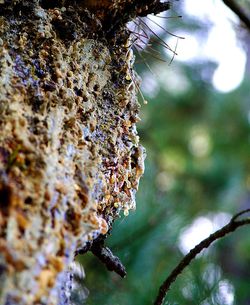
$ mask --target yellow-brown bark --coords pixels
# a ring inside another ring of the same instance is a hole
[[[0,304],[57,304],[60,273],[65,270],[73,259],[75,250],[89,240],[106,233],[121,210],[126,212],[135,206],[135,194],[140,176],[143,172],[143,148],[139,145],[135,124],[138,119],[138,105],[135,95],[135,85],[132,79],[131,53],[128,48],[126,31],[119,33],[120,44],[116,44],[116,37],[111,41],[94,35],[99,26],[98,21],[82,8],[78,11],[76,6],[44,8],[36,1],[23,2],[5,9],[0,18],[0,214],[0,275],[2,280],[0,292]]]

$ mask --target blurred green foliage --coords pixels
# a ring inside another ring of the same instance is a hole
[[[198,217],[214,217],[222,212],[229,216],[237,211],[250,207],[250,92],[249,81],[247,77],[238,89],[228,94],[217,93],[212,87],[210,80],[215,64],[204,62],[185,64],[174,61],[171,66],[153,62],[154,58],[147,56],[147,62],[152,64],[157,72],[157,65],[161,71],[163,65],[166,72],[165,81],[157,81],[158,90],[153,100],[146,96],[149,101],[148,105],[142,107],[142,121],[139,127],[140,138],[147,150],[146,170],[137,195],[137,209],[126,218],[122,217],[114,226],[112,234],[106,242],[114,254],[118,255],[126,267],[128,276],[122,280],[116,274],[108,272],[100,262],[89,253],[80,258],[87,273],[85,284],[90,293],[86,305],[147,305],[153,303],[159,287],[162,282],[183,256],[180,245],[183,232]],[[218,242],[200,255],[184,272],[173,285],[167,296],[166,304],[197,305],[241,305],[250,304],[250,238],[250,227],[241,229],[232,235]],[[144,64],[136,66],[140,76],[147,72]],[[169,89],[168,83],[173,81],[174,77],[175,88]]]

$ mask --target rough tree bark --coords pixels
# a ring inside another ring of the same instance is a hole
[[[138,187],[139,179],[143,172],[144,150],[139,144],[135,123],[139,120],[138,116],[139,106],[136,97],[136,88],[129,34],[125,26],[126,22],[139,15],[144,16],[151,12],[157,13],[168,8],[168,4],[155,0],[148,1],[116,0],[110,1],[30,0],[1,0],[0,5],[0,221],[0,304],[62,304],[68,301],[59,299],[64,273],[73,259],[75,251],[85,245],[87,241],[95,239],[101,234],[105,235],[110,229],[114,220],[122,210],[126,216],[129,210],[135,208],[135,193]]]

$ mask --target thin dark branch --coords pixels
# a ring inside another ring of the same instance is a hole
[[[246,14],[244,10],[239,4],[234,2],[234,0],[222,0],[226,6],[228,6],[240,19],[246,26],[250,31],[250,17]]]
[[[101,235],[94,240],[92,241],[88,241],[83,247],[76,250],[75,255],[84,254],[90,251],[106,266],[109,271],[113,271],[120,275],[121,277],[125,277],[126,275],[126,270],[119,258],[112,253],[112,252],[109,248],[104,246],[104,242],[107,237],[107,233],[106,235]]]
[[[215,241],[233,232],[238,228],[245,225],[250,224],[250,218],[239,220],[235,219],[244,214],[249,212],[249,208],[233,216],[229,223],[205,239],[193,248],[180,262],[173,270],[163,283],[159,289],[158,295],[153,305],[162,305],[166,295],[169,290],[171,285],[182,272],[191,262],[203,249],[207,248]]]
[[[249,213],[250,213],[250,209],[246,209],[246,210],[241,211],[233,216],[232,220],[230,221],[234,221],[238,218],[244,214]]]

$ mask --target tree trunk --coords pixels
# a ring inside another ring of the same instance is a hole
[[[58,304],[63,278],[76,250],[100,235],[105,235],[110,229],[114,220],[123,209],[125,216],[129,210],[135,208],[135,194],[143,169],[144,151],[139,144],[135,124],[138,120],[139,106],[136,97],[135,75],[132,69],[133,57],[130,47],[129,35],[124,25],[130,19],[138,14],[145,15],[152,4],[156,12],[161,6],[160,1],[141,1],[142,10],[131,1],[70,1],[34,0],[5,1],[1,0],[0,5],[0,208],[0,304],[8,305],[15,304]],[[125,15],[123,11],[125,6],[130,13]],[[61,300],[61,304],[66,303],[67,296],[64,292],[65,301]]]

